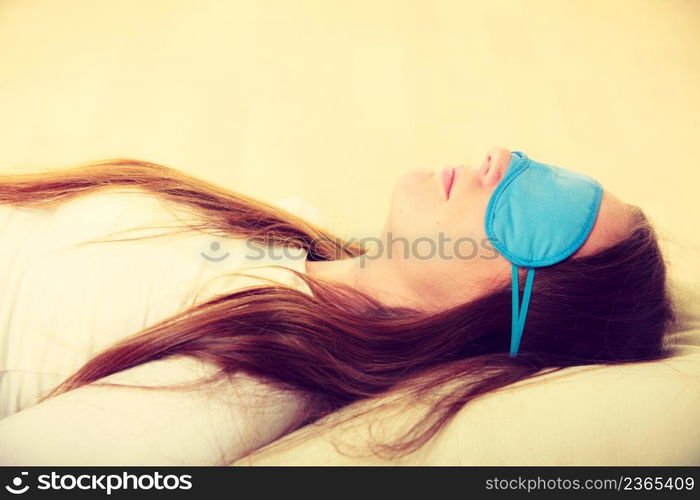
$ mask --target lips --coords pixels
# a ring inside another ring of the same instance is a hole
[[[452,167],[445,167],[441,172],[443,184],[446,196],[446,199],[449,199],[451,194],[452,189],[463,167],[460,166],[456,168]]]
[[[445,190],[446,198],[449,199],[449,198],[455,175],[455,169],[452,167],[445,167],[442,171],[442,177],[443,185]]]

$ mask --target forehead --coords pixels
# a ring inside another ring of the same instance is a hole
[[[574,258],[593,254],[602,249],[613,244],[626,237],[631,230],[633,223],[632,211],[629,205],[622,201],[607,189],[604,189],[600,207],[594,226],[585,242],[579,250],[573,254]]]

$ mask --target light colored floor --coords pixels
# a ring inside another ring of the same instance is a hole
[[[0,167],[58,167],[104,157],[126,156],[164,163],[264,199],[293,195],[308,198],[330,216],[334,229],[346,236],[372,236],[381,227],[394,180],[403,170],[480,162],[486,149],[495,143],[524,151],[536,159],[589,173],[626,201],[641,205],[657,224],[676,265],[673,272],[700,277],[700,266],[691,252],[700,247],[697,201],[700,161],[700,41],[700,0],[516,0],[504,1],[270,0],[240,1],[166,0],[1,0],[0,9]]]

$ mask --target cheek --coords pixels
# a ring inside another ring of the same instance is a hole
[[[444,226],[454,238],[467,237],[473,239],[479,243],[486,237],[485,230],[485,217],[486,207],[490,197],[490,193],[480,190],[473,190],[464,193],[462,198],[451,203],[444,212]]]
[[[491,194],[481,187],[471,184],[463,185],[459,199],[446,200],[440,190],[441,186],[433,171],[410,171],[399,178],[393,191],[390,212],[384,229],[393,235],[412,239],[428,237],[437,240],[441,236],[449,238],[450,242],[442,244],[446,247],[446,253],[450,254],[456,251],[462,254],[471,254],[476,247],[480,253],[491,247],[486,240],[484,224],[485,211]]]
[[[450,229],[452,236],[456,237],[465,236],[476,239],[485,237],[484,212],[480,207],[470,207],[470,209],[456,210],[454,212],[447,214],[446,227]]]

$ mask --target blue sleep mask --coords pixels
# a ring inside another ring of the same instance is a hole
[[[510,357],[516,357],[523,331],[534,278],[535,268],[549,266],[565,259],[577,251],[587,239],[593,227],[599,210],[603,192],[602,186],[595,180],[585,175],[562,168],[533,161],[522,152],[513,151],[507,172],[492,194],[486,209],[485,224],[486,234],[493,245],[512,265],[512,311]],[[527,268],[527,274],[522,307],[519,309],[518,271],[519,267]]]

